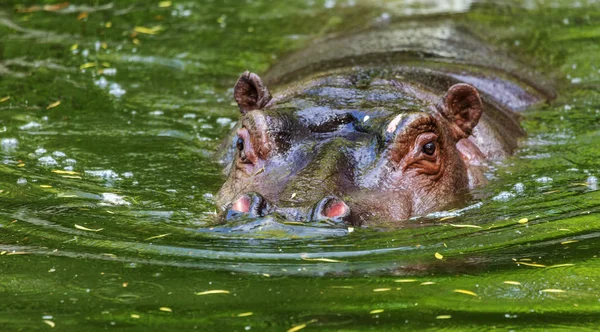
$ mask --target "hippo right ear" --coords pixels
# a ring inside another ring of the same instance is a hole
[[[440,111],[453,125],[452,132],[455,139],[459,140],[467,137],[471,135],[481,116],[483,111],[483,104],[476,89],[469,84],[459,83],[450,87],[443,99],[443,104],[438,107]]]
[[[271,99],[271,94],[259,76],[253,73],[246,71],[240,77],[234,87],[234,97],[243,115],[244,114],[250,111],[257,110],[264,108]]]

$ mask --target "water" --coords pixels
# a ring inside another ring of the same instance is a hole
[[[108,330],[286,330],[293,328],[328,330],[378,330],[417,329],[450,330],[597,329],[600,305],[599,214],[600,102],[600,66],[596,61],[600,24],[599,7],[594,1],[453,1],[451,5],[425,1],[226,1],[184,2],[94,1],[33,7],[9,0],[0,4],[0,272],[0,326],[4,330],[70,329]],[[477,190],[468,208],[409,221],[403,230],[341,229],[287,225],[268,218],[259,224],[212,226],[214,210],[212,196],[224,180],[212,154],[239,114],[230,95],[237,76],[246,69],[263,72],[286,53],[322,36],[405,20],[410,15],[423,20],[445,18],[466,25],[494,45],[508,50],[523,62],[555,79],[560,97],[549,105],[524,111],[522,123],[529,135],[515,156],[493,166],[491,185]]]

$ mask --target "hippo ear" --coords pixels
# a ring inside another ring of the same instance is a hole
[[[473,86],[461,83],[462,84],[456,84],[450,87],[443,99],[443,104],[440,108],[441,113],[454,124],[453,135],[457,140],[470,136],[473,130],[477,124],[482,114],[483,109],[483,105],[478,92]]]
[[[244,114],[250,111],[256,110],[264,108],[271,99],[271,94],[259,76],[253,73],[246,71],[240,77],[234,87],[234,97],[242,113]]]

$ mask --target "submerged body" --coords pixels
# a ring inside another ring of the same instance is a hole
[[[295,221],[331,221],[359,224],[381,221],[397,221],[462,203],[470,187],[485,183],[483,172],[487,160],[507,157],[516,148],[518,139],[524,135],[514,112],[552,97],[552,92],[528,82],[539,82],[530,75],[515,75],[518,66],[506,59],[498,63],[499,56],[472,37],[442,24],[436,27],[398,27],[390,30],[369,32],[317,44],[274,67],[267,76],[267,81],[277,87],[273,96],[261,78],[249,72],[244,73],[234,88],[234,96],[243,114],[228,143],[229,148],[223,160],[228,178],[217,196],[217,203],[228,217],[243,215],[255,217],[276,213]],[[481,62],[486,59],[493,62],[487,66]]]

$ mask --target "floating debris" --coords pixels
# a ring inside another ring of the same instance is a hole
[[[428,282],[423,282],[419,285],[431,285],[436,284],[436,282],[432,282],[430,281]]]
[[[524,224],[528,223],[529,219],[528,221],[528,218],[523,218],[519,220],[518,221],[519,224]]]
[[[211,290],[207,291],[201,292],[197,292],[194,294],[200,296],[202,295],[219,294],[230,294],[230,292],[226,290]]]
[[[136,314],[131,314],[130,317],[135,319],[139,319],[140,317],[140,315]]]
[[[576,243],[580,241],[577,240],[570,240],[562,242],[559,244],[563,245],[572,243]]]
[[[159,25],[151,28],[149,28],[141,26],[136,26],[134,29],[134,31],[138,33],[145,34],[154,35],[158,33],[163,29],[162,26]]]
[[[245,313],[241,313],[237,315],[235,316],[237,317],[245,317],[253,315],[253,312],[243,312]]]
[[[434,254],[435,258],[436,258],[440,260],[443,259],[444,256],[437,252]]]
[[[40,185],[40,188],[52,188],[52,186],[50,185]]]
[[[52,103],[46,107],[46,110],[48,110],[56,107],[60,105],[61,103],[61,101],[57,101],[53,103]]]
[[[159,310],[165,312],[172,312],[172,309],[168,307],[160,307]]]
[[[77,16],[77,20],[82,20],[86,18],[88,18],[88,13],[86,12],[82,12]]]
[[[7,97],[0,98],[0,103],[2,103],[9,100],[11,97],[9,96],[5,96]]]
[[[343,261],[336,260],[327,258],[314,258],[302,257],[301,256],[302,260],[309,261],[316,261],[332,263],[342,263]]]
[[[528,263],[520,261],[519,261],[515,263],[520,264],[527,266],[533,267],[544,268],[547,266],[545,265],[534,263]]]
[[[418,281],[415,279],[397,279],[399,280],[394,280],[394,282],[399,283],[410,283]]]
[[[45,323],[51,327],[52,328],[56,327],[55,326],[55,323],[53,321],[49,320],[44,320],[44,324]]]
[[[389,291],[392,289],[390,288],[377,288],[372,290],[374,291],[372,292],[382,292]]]
[[[482,228],[481,226],[473,225],[463,225],[451,224],[447,224],[453,227],[460,228],[476,228],[480,229]]]
[[[565,290],[557,289],[544,289],[539,292],[548,293],[563,293],[567,292]]]
[[[165,237],[171,235],[171,233],[166,233],[164,234],[163,234],[151,237],[145,239],[146,241],[156,239]]]
[[[453,316],[449,315],[440,315],[436,316],[436,319],[449,319]]]
[[[466,294],[464,295],[476,296],[474,297],[478,296],[477,294],[471,291],[467,290],[460,289],[456,289],[454,290],[453,291],[453,292],[457,293]]]
[[[368,313],[372,314],[376,314],[384,312],[384,309],[375,309],[373,310],[372,310]]]
[[[502,283],[506,284],[513,285],[523,285],[519,282],[515,281],[505,281]]]
[[[568,267],[575,266],[575,264],[572,264],[568,263],[566,264],[560,264],[548,266],[547,268],[551,268]]]
[[[172,1],[160,1],[158,5],[161,8],[166,8],[171,6],[172,5]]]
[[[301,324],[299,325],[293,326],[293,327],[287,330],[287,332],[295,332],[303,329],[308,325],[306,324]]]
[[[103,230],[103,228],[96,229],[92,229],[82,226],[75,224],[74,223],[74,227],[80,230],[94,232],[98,232]]]

